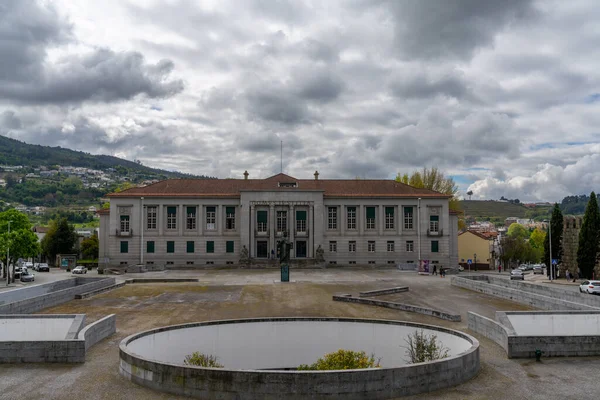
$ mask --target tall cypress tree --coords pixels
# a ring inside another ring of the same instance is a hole
[[[597,255],[599,242],[600,218],[600,212],[595,193],[592,192],[585,211],[582,227],[579,233],[579,238],[577,256],[577,262],[584,279],[591,279],[593,273]]]
[[[559,264],[561,262],[563,251],[562,247],[563,225],[563,216],[558,204],[555,203],[552,213],[550,223],[551,235],[549,235],[547,231],[544,241],[544,254],[542,262],[547,265],[550,263],[549,244],[549,236],[552,236],[552,259],[558,259]],[[550,266],[546,270],[548,277],[550,273]]]

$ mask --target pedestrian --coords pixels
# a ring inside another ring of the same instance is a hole
[[[271,251],[271,259],[275,259],[275,252],[273,248]]]
[[[498,268],[498,273],[501,273],[501,266],[499,263]]]
[[[432,272],[432,275],[438,275],[437,270],[437,265],[434,264]]]
[[[569,269],[568,271],[567,269],[565,273],[566,279],[567,281],[571,280],[571,277]]]
[[[440,266],[440,277],[444,278],[445,276],[445,271],[441,265]]]

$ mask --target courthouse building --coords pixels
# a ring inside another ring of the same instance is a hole
[[[141,264],[164,265],[168,267],[202,267],[208,265],[237,265],[241,261],[259,266],[267,263],[273,251],[277,252],[277,242],[285,236],[292,244],[291,265],[360,265],[417,264],[420,259],[446,266],[458,265],[457,240],[457,216],[449,212],[449,196],[425,189],[419,189],[391,180],[321,180],[317,171],[312,179],[297,179],[282,173],[265,179],[249,179],[247,171],[242,179],[171,179],[109,195],[111,209],[100,211],[100,264],[106,266]]]

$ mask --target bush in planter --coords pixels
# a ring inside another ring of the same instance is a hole
[[[354,369],[377,368],[381,367],[379,363],[380,359],[376,360],[374,355],[369,356],[368,357],[364,351],[354,351],[341,349],[335,352],[326,354],[323,358],[319,358],[316,362],[310,365],[301,365],[296,369],[305,371],[316,370],[343,370]]]
[[[422,330],[417,330],[412,334],[405,340],[408,346],[404,346],[409,357],[408,363],[418,363],[432,361],[448,357],[449,349],[444,346],[437,338],[437,335],[433,334],[427,334]]]
[[[184,360],[184,364],[187,365],[196,366],[218,368],[223,368],[223,365],[217,362],[217,357],[212,355],[206,355],[199,352],[195,352],[190,355],[187,355]]]

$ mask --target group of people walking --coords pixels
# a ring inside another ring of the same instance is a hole
[[[441,278],[445,277],[446,273],[444,269],[443,269],[441,265],[440,264],[440,269],[439,274]],[[437,266],[435,263],[433,266],[432,273],[432,275],[438,275]]]

